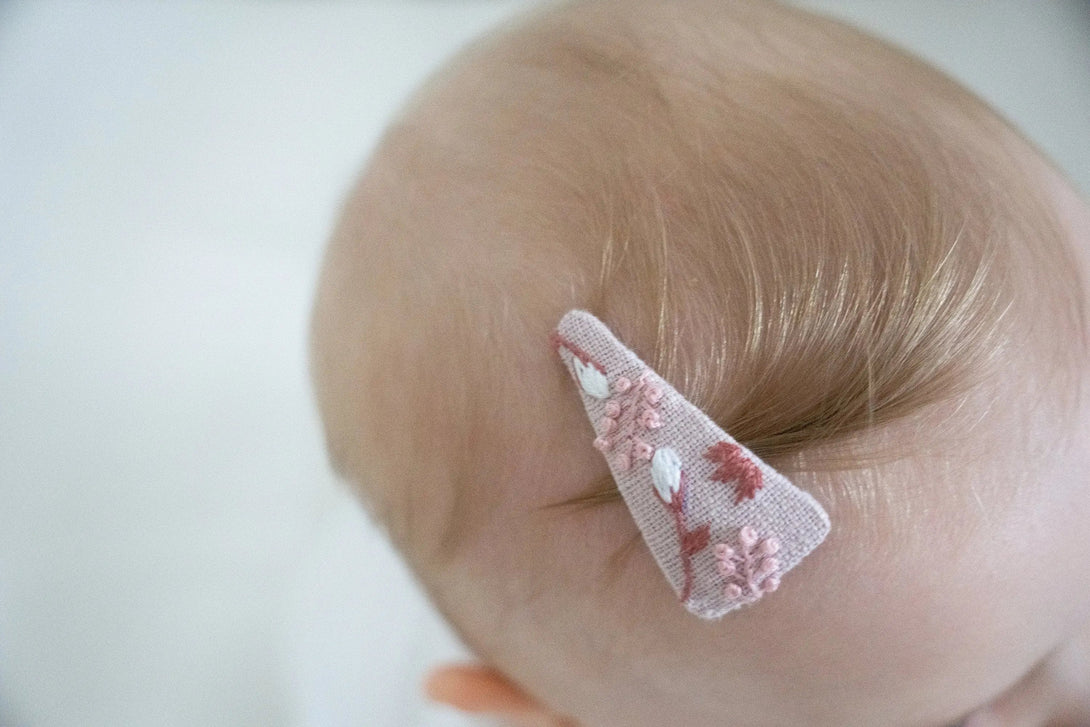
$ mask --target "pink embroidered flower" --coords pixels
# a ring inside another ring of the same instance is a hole
[[[648,429],[656,429],[662,427],[662,421],[658,412],[652,408],[646,406],[641,413],[639,419],[639,423],[644,427]]]
[[[737,533],[741,550],[737,550],[725,543],[717,544],[714,549],[718,571],[727,581],[724,587],[724,596],[731,601],[742,600],[746,602],[755,601],[765,594],[776,590],[780,582],[780,561],[774,557],[780,548],[780,541],[774,536],[761,539],[756,530],[750,526],[745,526]]]
[[[651,461],[656,448],[638,435],[643,432],[661,428],[663,424],[661,416],[653,404],[647,402],[648,391],[652,386],[650,372],[645,371],[634,381],[621,375],[612,382],[613,393],[605,403],[602,416],[597,420],[598,437],[594,446],[603,452],[610,451],[614,453],[609,460],[618,471],[626,471],[637,463]],[[651,398],[661,398],[661,388],[657,389]]]
[[[631,467],[632,462],[630,454],[621,452],[616,454],[612,460],[615,468],[621,472],[627,472]]]
[[[652,405],[657,405],[664,395],[664,391],[660,386],[653,384],[649,384],[644,392],[644,397],[647,402]]]

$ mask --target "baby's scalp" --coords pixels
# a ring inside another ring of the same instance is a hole
[[[593,2],[554,7],[477,44],[435,77],[391,127],[354,192],[329,249],[314,317],[314,377],[332,454],[469,645],[545,701],[589,726],[657,724],[822,724],[940,725],[997,693],[1052,650],[1088,613],[1071,586],[1087,574],[1085,551],[1052,543],[1089,511],[1076,453],[1064,450],[1084,354],[1083,294],[1061,225],[1035,185],[1033,150],[982,103],[925,65],[835,23],[769,4],[705,2]],[[714,625],[696,623],[677,605],[616,496],[577,397],[549,345],[548,335],[566,309],[590,309],[660,374],[727,431],[821,501],[834,523],[829,539],[767,599]],[[600,502],[591,508],[550,507],[573,500]]]

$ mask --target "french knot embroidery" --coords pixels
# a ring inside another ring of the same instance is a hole
[[[776,590],[780,584],[779,561],[775,556],[780,551],[780,541],[774,536],[761,538],[753,527],[747,525],[738,530],[738,549],[724,543],[717,544],[714,549],[718,572],[725,578],[724,595],[728,601],[745,603],[755,601],[765,594]]]
[[[609,458],[616,469],[622,472],[628,471],[635,463],[651,461],[655,451],[653,446],[640,437],[642,433],[660,428],[664,424],[657,407],[663,396],[663,389],[653,382],[649,372],[644,372],[635,381],[623,376],[617,378],[612,385],[612,394],[605,404],[604,413],[597,424],[601,433],[594,441],[594,446]]]
[[[589,437],[608,463],[619,492],[663,574],[687,610],[703,619],[716,619],[779,588],[781,579],[826,538],[830,529],[829,517],[819,502],[743,446],[655,372],[590,312],[577,309],[566,312],[549,338],[575,382],[594,431]]]

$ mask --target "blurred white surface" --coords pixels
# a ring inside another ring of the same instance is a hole
[[[320,251],[342,195],[386,121],[420,80],[463,42],[529,2],[219,3],[10,3],[0,6],[0,726],[337,725],[455,727],[470,722],[420,700],[417,683],[427,664],[462,653],[388,546],[328,472],[306,379],[305,326]],[[918,51],[979,91],[1052,155],[1085,192],[1090,186],[1090,10],[1081,2],[916,3],[825,0],[801,3],[846,16]]]
[[[414,85],[458,45],[516,7],[517,3],[93,3],[7,4],[0,12],[0,618],[0,725],[464,725],[418,698],[419,675],[432,658],[459,652],[394,555],[328,472],[306,378],[305,327],[320,251],[344,191],[386,121]]]

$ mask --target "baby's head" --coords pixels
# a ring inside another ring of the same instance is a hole
[[[477,44],[432,79],[387,132],[348,203],[326,257],[313,320],[313,373],[331,455],[470,648],[513,685],[469,670],[458,674],[483,710],[513,689],[583,727],[833,725],[942,727],[1003,694],[1055,716],[1071,707],[1050,681],[1063,671],[1090,618],[1090,464],[1083,279],[1090,267],[1090,212],[1034,148],[974,96],[920,62],[842,25],[769,3],[606,0],[550,8]],[[590,310],[647,364],[736,439],[821,502],[833,524],[829,536],[772,594],[717,621],[699,620],[679,605],[619,496],[571,378],[550,343],[550,332],[572,307]]]

